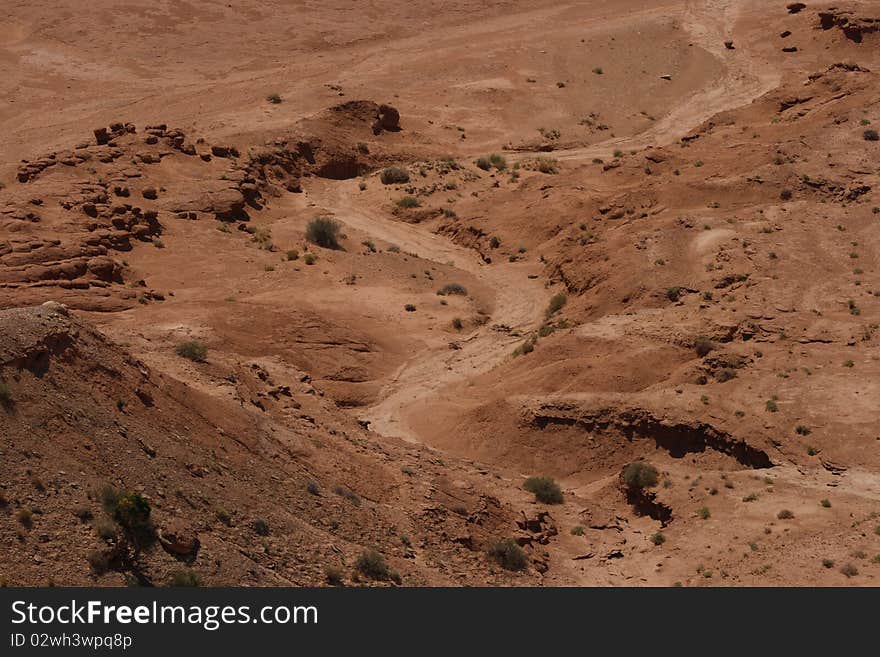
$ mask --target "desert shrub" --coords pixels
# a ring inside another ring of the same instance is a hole
[[[525,570],[528,565],[528,560],[526,554],[518,544],[511,538],[506,538],[495,542],[490,547],[488,551],[489,556],[503,568],[512,571],[520,571]]]
[[[282,100],[281,96],[277,93],[270,93],[266,98],[267,101],[273,104],[281,104]]]
[[[312,265],[317,261],[317,257],[316,255],[311,253],[307,253],[304,257],[304,263],[307,265]]]
[[[340,227],[336,221],[326,217],[316,217],[307,224],[305,236],[307,240],[321,247],[331,249],[338,249],[340,246],[338,240],[339,239]]]
[[[408,312],[415,312],[417,309],[415,305],[411,304],[405,304],[404,309]]]
[[[866,129],[863,134],[864,139],[867,141],[880,141],[880,134],[877,130],[871,129]]]
[[[824,508],[830,508],[832,505],[830,501],[826,498],[820,501],[820,505]]]
[[[852,564],[846,564],[840,568],[840,572],[849,578],[853,577],[858,575],[859,573],[858,569]]]
[[[74,516],[84,523],[92,519],[93,515],[91,510],[87,506],[83,505],[75,508],[73,511]]]
[[[666,537],[662,532],[658,531],[650,537],[652,543],[657,546],[664,544],[666,541]]]
[[[792,511],[785,509],[778,511],[777,518],[781,520],[786,519],[794,519],[794,514]]]
[[[225,509],[221,507],[215,510],[215,515],[216,519],[225,525],[231,526],[232,522],[231,514]]]
[[[401,184],[409,182],[410,176],[406,170],[402,168],[394,166],[395,167],[389,167],[383,170],[380,175],[380,179],[382,183],[387,185],[392,184]]]
[[[834,560],[826,558],[822,560],[822,565],[827,569],[833,568],[835,564]]]
[[[361,574],[374,580],[381,581],[390,579],[391,572],[383,556],[378,552],[374,550],[366,550],[360,554],[355,563],[356,570]]]
[[[335,566],[327,566],[324,570],[325,579],[330,586],[337,586],[343,584],[343,571],[339,568]]]
[[[99,537],[103,540],[108,541],[114,538],[118,535],[119,529],[118,525],[109,518],[99,518],[94,522],[93,527]]]
[[[627,465],[623,468],[621,476],[624,484],[628,489],[635,491],[656,486],[659,480],[659,474],[656,468],[652,465],[644,461],[637,461]]]
[[[319,485],[315,481],[310,481],[307,485],[307,491],[312,495],[316,496],[320,496],[321,492]]]
[[[452,327],[457,331],[459,331],[463,329],[463,321],[459,318],[455,317],[451,322]]]
[[[558,173],[558,163],[555,159],[547,157],[538,157],[535,161],[535,166],[538,171],[545,174],[554,174]]]
[[[360,497],[353,491],[349,489],[345,488],[341,486],[337,486],[334,488],[334,492],[348,501],[355,506],[359,507],[361,503]]]
[[[812,433],[811,429],[804,425],[798,425],[795,430],[798,435],[806,436]]]
[[[110,568],[109,560],[105,554],[98,550],[93,550],[88,553],[86,558],[89,565],[93,572],[98,575],[106,573]]]
[[[377,249],[374,242],[371,240],[364,240],[361,244],[367,248],[371,253],[376,253]]]
[[[402,209],[410,209],[417,208],[421,206],[421,201],[415,197],[407,195],[401,198],[396,201],[397,206]]]
[[[666,289],[666,296],[670,301],[677,302],[681,297],[684,292],[683,288],[679,286],[674,286]]]
[[[708,519],[711,515],[710,509],[704,506],[697,510],[697,516],[704,520]]]
[[[578,525],[571,528],[570,533],[575,536],[583,536],[585,533],[585,529],[582,525]]]
[[[16,519],[23,527],[27,528],[31,528],[33,525],[33,512],[28,508],[21,508],[16,514]]]
[[[298,259],[299,257],[299,251],[296,249],[287,250],[286,257],[288,261],[294,261]]]
[[[441,296],[450,295],[458,295],[467,296],[467,289],[463,286],[457,283],[448,283],[438,290],[437,294]]]
[[[362,154],[369,154],[369,148],[367,144],[363,142],[358,142],[357,145],[357,150]]]
[[[563,494],[561,489],[557,482],[550,477],[544,476],[535,476],[527,479],[523,486],[524,489],[534,494],[537,501],[547,504],[559,504],[563,503]]]
[[[695,339],[694,348],[698,356],[702,358],[709,354],[713,350],[714,346],[713,342],[708,338],[704,336],[699,336]]]
[[[567,304],[567,295],[561,291],[552,297],[545,312],[545,317],[549,319],[552,316],[561,310]]]
[[[270,532],[269,523],[265,519],[261,518],[255,518],[252,523],[252,528],[254,532],[261,536],[268,536]]]
[[[112,517],[122,530],[127,538],[133,545],[136,551],[148,547],[155,539],[155,530],[151,518],[151,508],[146,498],[135,492],[128,492],[120,495],[113,509]]]
[[[774,413],[778,411],[778,406],[775,400],[771,399],[766,402],[765,406],[767,411],[772,412]]]
[[[780,199],[786,201],[791,199],[793,195],[793,192],[789,189],[783,189],[780,194]]]
[[[499,238],[497,236],[493,236],[490,240],[489,244],[491,249],[495,249],[499,248],[501,243]]]
[[[187,341],[179,344],[176,348],[177,355],[195,362],[202,362],[205,360],[207,353],[207,347],[199,341]]]
[[[202,584],[199,575],[194,571],[187,569],[173,571],[169,576],[166,583],[168,587],[200,587]]]
[[[493,166],[500,171],[506,169],[507,165],[506,159],[502,155],[495,153],[489,154],[489,160],[492,165]]]
[[[0,382],[0,405],[7,406],[11,404],[13,400],[12,392],[10,388],[7,384]]]
[[[602,67],[596,67],[592,69],[593,74],[601,75],[605,72],[604,71]]]
[[[491,169],[492,165],[488,157],[480,157],[475,161],[475,165],[479,168],[483,170],[488,171]]]

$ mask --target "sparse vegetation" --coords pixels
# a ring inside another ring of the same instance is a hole
[[[340,249],[339,241],[340,227],[337,222],[329,218],[319,216],[311,220],[307,225],[305,235],[307,240],[321,247],[329,249]]]
[[[303,260],[305,264],[310,266],[314,264],[317,260],[317,256],[312,253],[305,253]]]
[[[548,319],[560,311],[567,303],[567,296],[564,292],[560,292],[552,297],[545,312],[545,317]]]
[[[863,132],[863,136],[866,141],[880,141],[880,134],[877,130],[873,129],[867,129]]]
[[[703,520],[707,520],[711,515],[710,509],[704,506],[697,510],[697,516]]]
[[[777,517],[779,520],[792,519],[795,517],[793,512],[787,509],[783,509],[778,512]]]
[[[401,167],[393,166],[385,169],[381,172],[380,177],[381,182],[386,185],[395,184],[403,184],[409,182],[410,178],[409,173]]]
[[[513,538],[506,538],[495,542],[490,547],[488,551],[489,556],[503,568],[512,571],[521,571],[526,569],[528,565],[528,559],[525,553]]]
[[[695,339],[694,348],[698,356],[702,358],[709,354],[714,348],[713,342],[708,338],[704,336],[699,336]]]
[[[262,518],[255,518],[252,523],[252,528],[255,533],[261,536],[268,536],[270,532],[269,522]]]
[[[534,494],[537,501],[547,504],[562,504],[564,500],[562,490],[556,481],[550,477],[544,476],[535,476],[527,479],[523,486],[524,489]]]
[[[859,573],[859,572],[856,566],[852,564],[848,563],[840,568],[840,572],[848,578],[856,577]]]
[[[457,283],[450,283],[445,285],[438,290],[437,294],[441,296],[452,295],[456,295],[467,296],[467,289],[463,286]]]
[[[378,581],[385,581],[390,578],[391,572],[383,556],[378,552],[374,550],[366,550],[360,554],[355,563],[355,569],[361,574],[371,579]]]
[[[267,101],[272,104],[280,104],[282,101],[282,97],[277,93],[270,93],[266,98]]]
[[[178,356],[185,358],[194,362],[204,362],[208,352],[207,348],[203,343],[194,340],[181,343],[176,347],[176,352]]]
[[[656,468],[648,462],[642,461],[637,461],[629,464],[624,467],[621,475],[623,482],[627,489],[635,491],[655,487],[659,480],[659,474]]]
[[[658,531],[650,537],[651,542],[656,546],[660,546],[666,542],[666,538],[663,532]]]
[[[200,587],[202,584],[199,575],[195,572],[189,569],[174,570],[169,576],[167,580],[167,586],[172,587]]]
[[[421,201],[415,197],[407,195],[401,198],[396,201],[397,207],[404,209],[410,209],[417,208],[421,206]]]
[[[335,566],[328,566],[324,568],[324,573],[327,584],[334,586],[340,586],[343,582],[343,570]]]

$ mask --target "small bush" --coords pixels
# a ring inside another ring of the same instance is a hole
[[[333,566],[327,566],[324,570],[325,579],[328,584],[332,586],[340,586],[343,582],[343,572],[340,568]]]
[[[200,587],[202,584],[199,575],[194,571],[187,569],[172,571],[167,580],[167,587]]]
[[[417,208],[421,206],[421,202],[416,198],[412,196],[404,196],[396,201],[396,205],[400,208],[405,209],[410,209]]]
[[[457,331],[461,331],[463,328],[463,323],[461,319],[459,318],[453,318],[451,322],[452,327]]]
[[[267,101],[273,104],[279,104],[283,101],[280,95],[276,93],[270,93],[266,98]]]
[[[545,313],[545,317],[548,319],[561,310],[567,304],[567,294],[560,292],[551,298]]]
[[[252,528],[257,535],[264,536],[268,536],[270,532],[269,523],[265,519],[261,518],[256,518],[252,523]]]
[[[286,257],[288,261],[294,261],[298,259],[299,257],[299,251],[295,249],[291,249],[293,250],[288,250],[286,254]]]
[[[21,508],[16,514],[16,520],[24,527],[30,529],[33,525],[33,512],[28,508]]]
[[[585,533],[585,529],[582,525],[578,525],[571,528],[570,533],[575,536],[583,536]]]
[[[311,253],[307,253],[304,257],[304,263],[309,266],[314,264],[317,260],[317,256],[316,255]]]
[[[94,528],[98,536],[103,540],[108,541],[116,537],[119,532],[119,526],[109,518],[99,518],[93,525]]]
[[[355,567],[358,572],[376,581],[384,581],[389,579],[391,572],[387,565],[383,556],[375,550],[366,550],[360,554],[355,563]]]
[[[216,519],[225,525],[230,526],[232,525],[232,520],[231,515],[226,509],[222,508],[217,508],[215,511],[215,515]]]
[[[92,519],[93,515],[91,510],[86,506],[82,506],[76,507],[73,511],[74,516],[78,518],[81,522],[85,523]]]
[[[823,499],[820,501],[820,505],[824,508],[830,508],[832,505],[830,501],[826,498],[827,499]]]
[[[766,404],[765,405],[767,411],[770,412],[774,413],[778,411],[778,406],[776,402],[777,401],[770,399],[772,400],[767,400]]]
[[[867,141],[880,141],[880,134],[877,130],[871,129],[866,129],[863,134],[864,139]]]
[[[535,166],[539,172],[546,174],[554,174],[558,173],[558,163],[555,159],[546,157],[538,157],[535,161]]]
[[[602,67],[596,67],[592,69],[593,74],[601,75],[605,72],[604,71]]]
[[[650,540],[654,545],[659,546],[666,542],[666,536],[661,532],[659,531],[651,536]]]
[[[675,302],[679,301],[682,296],[684,292],[683,288],[679,286],[674,286],[666,289],[666,297],[671,301]]]
[[[537,501],[547,504],[559,504],[563,503],[563,494],[558,484],[551,477],[541,476],[529,477],[523,485],[524,489],[534,494]]]
[[[626,488],[634,491],[657,486],[659,479],[659,474],[656,468],[652,465],[643,461],[636,461],[625,466],[621,474],[622,480]]]
[[[316,217],[309,222],[307,226],[305,235],[307,240],[321,247],[331,249],[338,249],[340,246],[338,240],[339,239],[340,227],[336,221],[326,217]]]
[[[488,552],[489,556],[503,568],[512,571],[520,571],[525,570],[528,565],[528,560],[526,554],[518,544],[511,538],[506,538],[493,543],[490,547]]]
[[[826,558],[822,560],[822,565],[827,569],[833,568],[835,564],[834,560]]]
[[[793,512],[786,509],[778,511],[777,518],[781,520],[789,519],[793,519],[795,517]]]
[[[500,154],[493,153],[489,155],[489,161],[497,170],[501,171],[507,168],[507,164],[506,159]]]
[[[0,382],[0,405],[7,406],[11,404],[13,400],[12,392],[10,388],[7,384]]]
[[[713,350],[714,346],[713,342],[708,338],[704,336],[699,336],[695,339],[694,348],[698,356],[702,358],[709,354]]]
[[[441,296],[452,295],[456,295],[467,296],[467,289],[463,286],[457,283],[452,283],[444,285],[440,290],[436,293]]]
[[[105,554],[98,550],[93,550],[88,553],[86,558],[89,565],[93,572],[98,575],[101,575],[107,572],[110,568],[109,560]]]
[[[480,157],[475,161],[475,165],[479,168],[486,171],[490,170],[492,166],[490,161],[488,157]]]
[[[393,184],[403,184],[409,182],[410,177],[407,171],[399,167],[388,167],[381,172],[380,177],[381,182],[386,185]]]
[[[415,305],[411,304],[405,304],[404,309],[408,312],[415,312],[417,309]]]
[[[321,491],[319,486],[315,481],[310,481],[307,485],[307,491],[312,495],[317,496],[321,496]]]
[[[840,572],[849,578],[853,577],[858,575],[859,573],[858,569],[852,564],[846,564],[840,568]]]
[[[697,516],[703,520],[707,520],[711,515],[710,509],[704,506],[697,510]]]
[[[188,341],[179,344],[176,348],[176,352],[178,356],[188,359],[194,362],[203,362],[205,359],[208,351],[205,345],[198,341]]]
[[[798,425],[795,430],[798,435],[804,436],[808,435],[812,432],[810,428],[804,425]]]

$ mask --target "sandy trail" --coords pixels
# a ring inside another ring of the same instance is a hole
[[[452,349],[446,344],[415,354],[400,367],[380,393],[381,402],[360,411],[360,418],[370,422],[373,429],[383,435],[399,437],[411,442],[422,442],[407,420],[408,410],[416,404],[436,395],[444,388],[490,370],[511,354],[514,345],[523,339],[519,334],[536,328],[540,322],[550,294],[539,280],[528,279],[528,273],[538,273],[537,265],[524,263],[484,264],[474,251],[457,245],[420,227],[388,219],[373,209],[359,206],[356,201],[357,188],[354,180],[310,192],[313,201],[334,211],[338,220],[350,227],[399,246],[403,250],[437,262],[450,263],[474,276],[495,292],[494,311],[490,322],[457,341],[459,349]]]
[[[420,227],[387,219],[380,213],[356,203],[356,182],[350,181],[312,192],[313,200],[334,211],[339,220],[351,227],[431,260],[449,263],[476,276],[495,292],[495,310],[490,322],[459,342],[460,349],[434,347],[416,354],[400,367],[380,393],[381,401],[361,411],[360,418],[370,422],[373,429],[383,435],[400,437],[411,442],[422,442],[407,418],[413,408],[432,397],[439,398],[442,389],[490,370],[510,356],[515,344],[523,340],[521,334],[538,327],[550,293],[536,280],[530,280],[523,264],[484,264],[473,251],[459,246]],[[718,112],[746,104],[776,86],[780,80],[777,73],[765,70],[743,50],[732,57],[724,45],[741,11],[742,3],[735,0],[692,1],[686,4],[684,25],[696,43],[721,59],[727,68],[725,74],[708,85],[694,92],[648,130],[628,138],[612,139],[589,147],[554,152],[554,158],[569,161],[585,160],[618,148],[630,149],[670,143]],[[499,324],[510,328],[510,332],[492,329]]]

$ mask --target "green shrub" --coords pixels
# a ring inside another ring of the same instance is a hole
[[[659,480],[659,474],[656,468],[652,465],[644,461],[636,461],[625,466],[622,471],[621,476],[623,482],[627,489],[634,491],[655,487]]]
[[[11,388],[7,384],[0,382],[0,405],[7,406],[12,405],[13,398]]]
[[[561,310],[567,304],[567,294],[560,292],[552,297],[545,312],[545,317],[548,319]]]
[[[493,543],[490,547],[488,551],[489,556],[503,568],[512,571],[521,571],[526,569],[528,565],[528,559],[525,553],[513,538],[506,538]]]
[[[202,584],[199,575],[194,571],[187,569],[172,571],[167,580],[167,587],[200,587]]]
[[[374,550],[366,550],[360,554],[355,563],[355,567],[358,572],[376,581],[384,581],[390,578],[391,572],[387,565],[383,556],[378,552]]]
[[[652,535],[650,539],[653,544],[657,546],[664,544],[666,541],[666,536],[661,532],[659,531]]]
[[[561,489],[557,482],[550,477],[544,476],[535,476],[527,479],[523,486],[524,489],[534,494],[537,501],[547,504],[559,504],[563,503],[563,494]]]
[[[582,525],[578,525],[571,528],[570,533],[575,536],[583,536],[585,533],[585,529]]]
[[[400,208],[405,209],[412,209],[417,208],[421,206],[421,202],[417,198],[408,195],[401,198],[396,201],[396,205]]]
[[[538,157],[535,161],[535,166],[538,171],[545,174],[554,174],[558,173],[558,163],[555,159],[547,157]]]
[[[704,506],[697,510],[697,516],[703,520],[708,519],[711,515],[710,509]]]
[[[265,519],[261,518],[256,518],[252,523],[252,527],[255,533],[261,536],[268,536],[270,532],[269,523]]]
[[[824,508],[830,508],[832,505],[829,499],[825,498],[827,499],[823,499],[820,501],[820,505]]]
[[[502,171],[507,168],[507,163],[505,158],[499,154],[493,153],[489,155],[489,161],[497,170]]]
[[[208,351],[205,345],[198,341],[188,341],[179,344],[176,348],[177,355],[195,362],[203,362],[205,359]]]
[[[314,254],[310,253],[306,253],[304,257],[304,263],[307,265],[313,265],[317,260],[317,256]]]
[[[778,406],[775,400],[771,399],[766,401],[765,407],[768,412],[772,412],[774,413],[778,411]]]
[[[392,184],[403,184],[409,182],[410,178],[409,174],[404,168],[396,167],[389,167],[383,170],[380,175],[380,179],[382,183],[387,185]]]
[[[794,519],[794,514],[792,511],[785,509],[778,511],[777,518],[781,520],[790,519]]]
[[[488,171],[491,169],[492,165],[488,157],[480,157],[475,161],[475,165],[479,168],[483,170]]]
[[[331,249],[338,249],[340,246],[338,240],[339,239],[340,227],[336,221],[326,217],[316,217],[307,224],[305,236],[307,240],[321,247]]]
[[[137,550],[147,547],[155,540],[155,530],[151,518],[151,508],[147,500],[141,494],[134,492],[128,492],[120,495],[113,509],[112,517],[121,528],[128,539]]]

